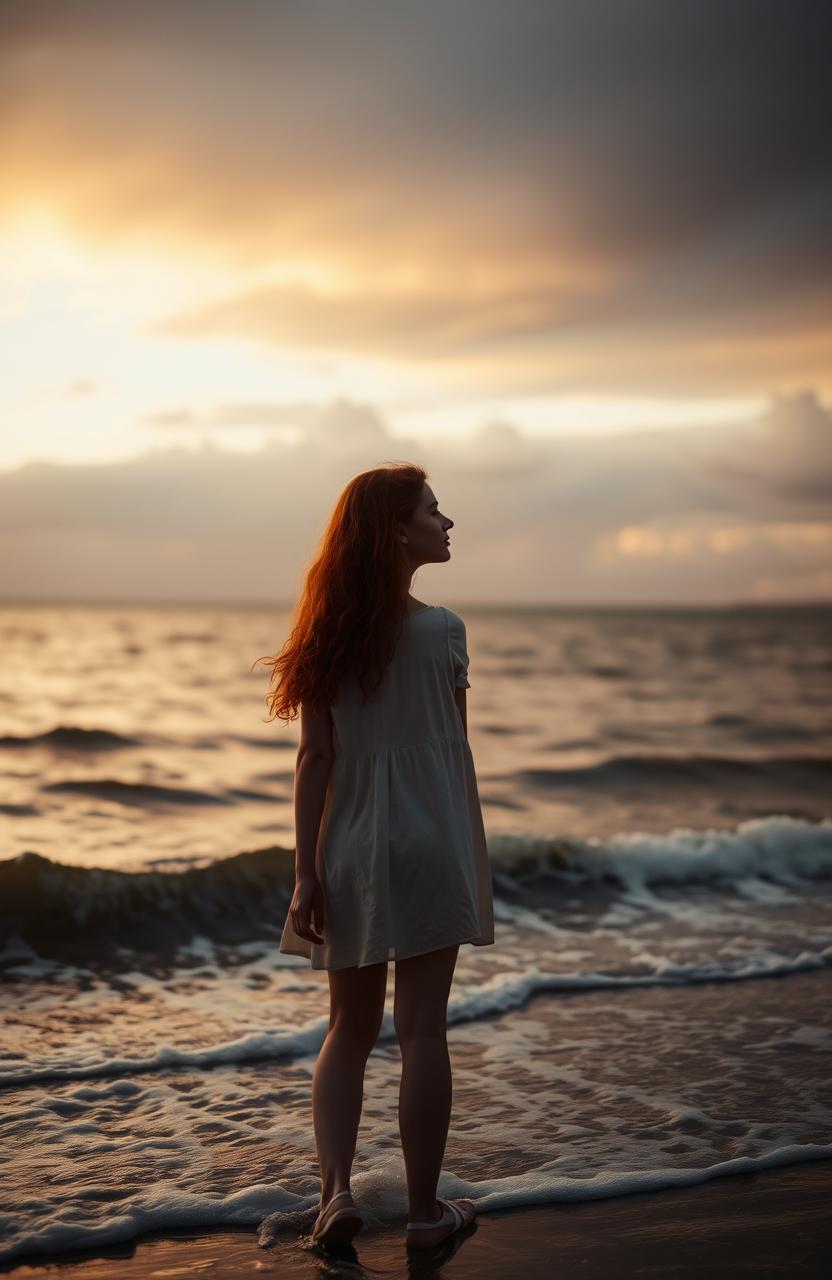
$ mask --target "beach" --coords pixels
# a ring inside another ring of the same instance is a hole
[[[470,733],[487,830],[495,906],[495,945],[461,947],[447,1012],[455,1095],[438,1194],[473,1198],[482,1216],[448,1265],[449,1274],[518,1275],[554,1267],[591,1276],[691,1274],[819,1275],[828,1233],[832,1132],[832,829],[827,802],[832,742],[825,720],[831,682],[822,624],[776,612],[760,617],[626,615],[611,625],[606,615],[482,617],[471,626]],[[328,1023],[328,975],[276,949],[293,883],[293,846],[276,835],[288,821],[289,735],[239,733],[245,679],[228,655],[261,647],[258,615],[181,616],[160,611],[74,611],[75,643],[46,656],[46,679],[79,691],[56,723],[49,689],[34,703],[23,674],[31,640],[60,634],[59,619],[23,608],[5,620],[6,697],[13,728],[0,742],[0,765],[8,794],[5,860],[0,858],[0,1268],[20,1275],[71,1266],[75,1275],[300,1274],[319,1262],[307,1246],[321,1187],[311,1117],[311,1078]],[[396,1119],[400,1058],[392,1016],[396,964],[390,963],[383,1026],[369,1060],[351,1189],[367,1223],[354,1245],[361,1264],[404,1275],[406,1190]],[[145,704],[126,681],[108,700],[101,654],[118,644],[153,654]],[[205,699],[204,650],[224,653]]]
[[[766,1274],[813,1274],[812,1252],[828,1235],[832,1161],[832,1079],[828,1070],[832,1023],[827,967],[805,963],[785,975],[669,984],[658,976],[597,974],[579,988],[563,980],[557,993],[482,983],[451,998],[449,1040],[456,1091],[439,1194],[472,1196],[484,1216],[460,1250],[466,1264],[509,1276],[519,1248],[531,1269],[563,1249],[563,1264],[603,1269],[623,1252],[633,1275],[655,1255],[689,1275],[707,1253],[710,1269],[734,1266],[739,1251],[751,1249]],[[296,1053],[267,1039],[229,1041],[219,1055],[191,1054],[167,1061],[98,1059],[67,1069],[41,1067],[41,1078],[12,1084],[10,1063],[4,1064],[7,1138],[5,1168],[44,1170],[44,1152],[52,1152],[47,1192],[61,1208],[47,1223],[35,1213],[10,1267],[56,1265],[71,1241],[96,1240],[106,1256],[83,1262],[91,1275],[128,1264],[139,1274],[186,1274],[213,1259],[211,1274],[232,1275],[253,1264],[286,1276],[310,1264],[308,1235],[317,1207],[317,1183],[308,1129],[311,1074],[310,1031],[299,1028]],[[367,1220],[355,1249],[367,1266],[399,1267],[407,1200],[394,1114],[400,1057],[386,1010],[381,1036],[369,1059],[352,1190]],[[799,1245],[802,1271],[771,1270]],[[35,1211],[32,1185],[16,1197]]]

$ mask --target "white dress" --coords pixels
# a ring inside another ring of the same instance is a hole
[[[331,706],[334,756],[316,848],[316,866],[324,901],[323,944],[312,943],[296,935],[288,913],[278,948],[283,953],[306,956],[314,969],[336,969],[410,957],[455,944],[491,945],[494,941],[492,882],[473,759],[453,693],[454,687],[469,687],[465,624],[456,613],[439,605],[406,614],[397,648],[380,684],[363,708],[356,680],[346,680]]]

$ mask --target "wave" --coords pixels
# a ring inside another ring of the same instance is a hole
[[[168,787],[157,784],[131,783],[111,778],[58,781],[44,785],[41,789],[45,792],[78,794],[134,807],[154,807],[159,804],[200,805],[226,805],[233,802],[230,798],[194,789]],[[250,792],[237,793],[250,796]],[[257,795],[257,798],[274,799]]]
[[[485,1183],[455,1179],[454,1195],[470,1197],[476,1202],[478,1213],[567,1202],[573,1203],[686,1186],[695,1186],[720,1177],[756,1173],[761,1170],[832,1158],[832,1144],[814,1143],[791,1143],[775,1147],[759,1155],[744,1155],[702,1166],[651,1168],[647,1166],[600,1171],[592,1176],[570,1177],[556,1167],[556,1160],[517,1174],[488,1179]],[[284,1203],[259,1222],[258,1243],[262,1249],[274,1244],[282,1232],[302,1229],[315,1218],[319,1207],[318,1194],[302,1198],[281,1190]],[[353,1175],[356,1201],[373,1225],[381,1225],[386,1219],[398,1217],[402,1211],[393,1194],[386,1200],[375,1169]],[[263,1187],[255,1187],[251,1193],[261,1191]]]
[[[18,1229],[0,1251],[2,1265],[29,1254],[53,1254],[68,1250],[111,1248],[144,1235],[182,1229],[206,1231],[217,1227],[243,1226],[256,1227],[259,1246],[264,1249],[302,1231],[309,1231],[321,1205],[318,1187],[302,1195],[275,1181],[255,1183],[226,1195],[179,1189],[168,1184],[134,1189],[119,1198],[117,1211],[107,1221],[90,1223],[61,1221],[57,1213],[51,1221],[44,1214],[28,1229]],[[548,1164],[481,1182],[456,1180],[453,1194],[473,1197],[480,1213],[561,1203],[571,1203],[697,1185],[719,1178],[832,1158],[832,1145],[819,1143],[779,1145],[761,1154],[738,1156],[703,1166],[624,1169],[600,1172],[591,1177],[570,1177]],[[402,1205],[398,1189],[389,1187],[390,1172],[385,1168],[354,1172],[353,1191],[369,1225],[376,1228],[401,1220]]]
[[[530,887],[561,877],[577,883],[607,883],[633,895],[650,886],[705,885],[714,888],[730,888],[753,877],[792,887],[803,881],[832,878],[832,819],[814,823],[784,815],[743,821],[734,830],[678,828],[663,834],[634,832],[601,839],[543,838],[535,836],[499,834],[488,843],[496,887]]]
[[[83,752],[95,753],[130,749],[149,745],[148,735],[135,737],[109,730],[68,725],[59,725],[47,731],[28,735],[10,735],[0,736],[0,749],[14,750],[45,746],[55,753],[75,754]],[[258,737],[230,733],[207,739],[191,738],[173,745],[202,750],[219,750],[224,742],[233,742],[252,748],[274,751],[282,746],[286,749],[297,750],[293,743],[277,744],[269,737]],[[154,745],[167,745],[170,739],[154,735],[153,740]]]
[[[141,745],[140,740],[118,733],[102,729],[90,729],[73,726],[59,725],[51,730],[37,734],[19,736],[7,735],[0,737],[0,748],[10,749],[37,746],[46,746],[58,751],[76,752],[85,750],[95,752],[135,747]]]
[[[0,862],[0,943],[22,942],[43,957],[83,963],[122,951],[165,956],[197,935],[227,945],[276,936],[294,888],[294,848],[271,846],[192,867],[181,867],[188,855],[178,858],[178,868],[128,871],[70,866],[29,851]],[[832,819],[815,824],[785,816],[748,820],[733,830],[679,828],[664,834],[628,833],[599,840],[502,833],[488,840],[494,895],[520,896],[533,910],[536,891],[548,907],[557,907],[557,887],[607,886],[615,896],[644,898],[650,886],[706,886],[717,892],[768,882],[788,887],[832,877]]]
[[[612,756],[587,766],[520,770],[503,776],[502,780],[518,779],[548,789],[564,786],[590,789],[628,787],[638,784],[666,785],[670,782],[704,784],[713,787],[736,785],[738,781],[764,786],[769,779],[783,785],[791,780],[816,781],[828,794],[832,778],[832,758],[821,756],[761,756],[747,757],[687,754],[671,755],[645,754]]]
[[[487,981],[455,987],[447,1008],[448,1025],[494,1017],[528,1004],[537,995],[554,992],[570,992],[664,986],[691,986],[719,982],[726,983],[785,976],[832,966],[832,943],[817,951],[804,951],[792,957],[772,951],[732,965],[715,961],[694,961],[685,965],[641,953],[638,961],[644,972],[609,973],[596,971],[556,973],[532,969],[520,974],[500,974]],[[60,1060],[22,1068],[8,1062],[0,1064],[0,1087],[17,1087],[54,1080],[131,1075],[175,1068],[208,1069],[223,1065],[305,1056],[319,1052],[329,1026],[328,1017],[320,1017],[298,1028],[265,1028],[223,1043],[192,1048],[162,1045],[149,1054],[133,1057],[103,1057],[89,1061]],[[385,1009],[377,1041],[395,1041],[397,1037],[392,1011]]]
[[[0,944],[20,939],[42,956],[80,962],[127,948],[137,953],[164,954],[196,935],[231,945],[273,933],[278,912],[287,910],[294,884],[294,849],[272,847],[238,854],[203,866],[174,870],[125,871],[65,865],[30,851],[0,863]]]

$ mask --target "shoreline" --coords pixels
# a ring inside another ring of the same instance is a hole
[[[485,1213],[461,1240],[424,1256],[443,1266],[452,1255],[455,1280],[515,1280],[519,1275],[558,1272],[593,1280],[665,1274],[698,1280],[707,1269],[709,1280],[733,1280],[738,1271],[759,1276],[823,1277],[832,1251],[832,1158],[717,1178],[691,1186]],[[210,1274],[214,1280],[235,1280],[256,1271],[286,1280],[308,1276],[318,1254],[303,1236],[288,1234],[268,1249],[259,1248],[255,1227],[221,1228],[210,1230],[180,1228],[141,1236],[117,1246],[51,1255],[30,1255],[0,1265],[0,1275],[38,1278],[64,1271],[71,1280],[142,1280],[165,1274],[183,1277]],[[379,1231],[359,1233],[351,1248],[334,1255],[392,1276],[407,1276],[409,1256],[405,1250],[403,1221]]]

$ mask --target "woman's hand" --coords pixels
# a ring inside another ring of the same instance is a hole
[[[292,927],[296,934],[305,940],[323,945],[323,891],[316,875],[297,880],[289,910]],[[317,929],[318,933],[313,932]]]

